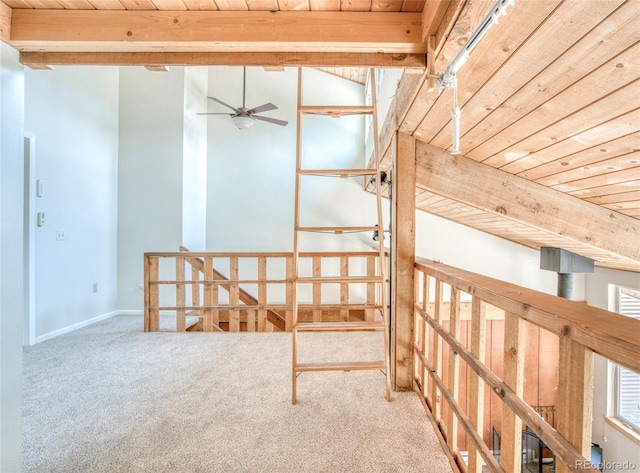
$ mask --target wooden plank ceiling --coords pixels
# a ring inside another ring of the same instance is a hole
[[[476,178],[462,172],[436,173],[455,163],[439,152],[451,149],[452,90],[432,90],[426,74],[404,74],[380,135],[388,164],[391,136],[398,129],[427,145],[419,147],[422,164],[416,202],[419,209],[533,248],[556,245],[595,259],[597,265],[640,272],[640,0],[516,0],[480,42],[457,75],[461,121],[460,158],[454,162],[476,168]],[[144,65],[207,64],[326,67],[351,75],[353,67],[370,66],[424,69],[428,43],[434,73],[443,72],[492,7],[496,0],[367,1],[363,0],[2,0],[0,12],[2,39],[22,51],[22,62],[33,67],[62,64],[140,64]],[[461,190],[492,184],[491,195]],[[508,188],[527,191],[509,194],[501,191]],[[505,201],[493,206],[495,195]]]

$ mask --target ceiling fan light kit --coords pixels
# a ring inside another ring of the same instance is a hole
[[[246,66],[243,69],[243,100],[242,107],[234,107],[214,97],[207,97],[207,98],[224,106],[234,111],[234,113],[221,113],[217,112],[211,113],[196,113],[199,115],[225,115],[230,116],[233,123],[239,130],[247,129],[252,127],[257,119],[259,120],[285,127],[289,123],[283,120],[257,115],[259,113],[278,109],[278,107],[271,103],[267,103],[251,109],[246,108],[245,104],[246,92]]]
[[[231,120],[236,127],[241,130],[251,128],[254,124],[256,119],[249,116],[236,115],[238,116],[232,116]]]

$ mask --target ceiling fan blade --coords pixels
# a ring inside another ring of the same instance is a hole
[[[259,113],[278,109],[279,108],[275,105],[271,103],[266,103],[262,105],[261,105],[250,110],[248,110],[248,113]]]
[[[216,102],[233,110],[237,113],[238,113],[238,109],[237,109],[218,99],[214,97],[207,97],[207,98]]]
[[[264,117],[255,115],[252,115],[253,118],[271,123],[282,126],[285,126],[289,123],[286,121],[268,117]]]
[[[218,113],[200,112],[195,113],[198,115],[221,115],[230,116],[234,116],[234,114],[226,113]]]

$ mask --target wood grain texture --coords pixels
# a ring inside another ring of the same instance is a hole
[[[151,46],[163,48],[169,51],[198,51],[215,46],[216,51],[263,51],[292,52],[299,51],[352,52],[425,53],[426,49],[420,39],[421,14],[408,13],[346,12],[329,13],[284,11],[275,13],[260,11],[239,12],[225,11],[139,11],[33,10],[17,10],[13,13],[11,40],[13,46],[22,50],[36,50],[43,47],[50,50],[97,51],[152,51]]]
[[[417,257],[416,267],[445,282],[467,292],[473,287],[473,294],[488,303],[515,314],[555,335],[562,335],[587,347],[591,350],[634,371],[640,371],[640,341],[637,336],[640,329],[640,321],[581,303],[565,299],[452,267]]]
[[[393,370],[394,374],[395,389],[410,390],[413,384],[412,347],[414,320],[413,306],[415,285],[413,268],[409,263],[415,260],[415,211],[413,207],[415,192],[415,140],[407,134],[398,134],[395,153],[393,183],[393,201],[391,243],[393,248],[391,265],[392,271],[392,306],[394,325],[392,341],[392,357],[395,364]]]
[[[11,33],[12,10],[9,6],[2,2],[0,2],[0,40],[5,42],[9,42]]]
[[[511,220],[556,233],[573,240],[585,247],[590,247],[619,255],[631,262],[640,262],[640,248],[637,244],[640,233],[640,221],[549,189],[543,186],[476,162],[463,156],[452,156],[445,151],[418,141],[416,148],[417,171],[416,186],[469,205],[477,205],[480,209],[499,215],[503,215]],[[481,181],[483,186],[476,186]]]

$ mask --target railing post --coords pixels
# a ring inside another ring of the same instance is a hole
[[[285,312],[285,331],[289,332],[292,331],[293,321],[294,285],[295,273],[294,260],[292,255],[286,257],[286,304],[288,308]]]
[[[375,305],[376,301],[376,283],[367,283],[367,305]],[[376,275],[376,269],[377,265],[375,256],[369,256],[366,258],[367,262],[367,276],[372,277]],[[373,322],[375,317],[375,310],[371,308],[365,310],[365,321],[369,322]]]
[[[185,261],[184,257],[175,257],[176,292],[176,331],[182,332],[186,331],[186,312],[185,307],[186,303],[185,279]]]
[[[316,307],[321,306],[322,300],[322,287],[320,282],[315,282],[312,284],[313,288],[313,304],[315,308],[313,310],[313,322],[322,322],[322,309]],[[322,258],[318,256],[314,256],[312,259],[312,266],[313,264],[312,273],[313,278],[320,278],[322,275]]]
[[[593,352],[584,346],[570,339],[567,335],[562,334],[559,340],[559,386],[557,414],[557,431],[566,439],[586,458],[590,458],[591,452],[591,439],[593,399]],[[557,473],[565,473],[571,471],[577,465],[568,465],[558,460]]]
[[[504,334],[504,382],[519,398],[523,398],[524,374],[524,352],[525,348],[524,321],[517,315],[507,311],[505,315]],[[511,409],[503,404],[502,415],[501,438],[501,458],[500,463],[505,471],[516,473],[521,471],[522,453],[521,449],[522,421]]]
[[[191,283],[192,305],[195,308],[201,306],[200,297],[200,283],[196,281],[200,280],[200,271],[191,265],[191,278],[193,282]],[[203,316],[202,311],[198,309],[194,309],[194,314],[196,315]]]
[[[433,336],[432,356],[434,373],[442,379],[442,338],[434,329]],[[434,381],[431,388],[432,411],[436,424],[440,424],[442,412],[442,399],[437,385]],[[440,324],[442,320],[443,288],[441,280],[437,279],[435,281],[434,320]]]
[[[415,227],[416,160],[415,139],[410,135],[397,132],[394,159],[391,191],[392,195],[391,270],[391,310],[391,339],[391,367],[393,383],[396,390],[411,390],[413,386],[413,357],[414,299]]]
[[[453,399],[457,402],[459,399],[459,375],[460,359],[454,347],[449,346],[448,369],[448,387]],[[450,312],[449,331],[454,338],[460,340],[460,292],[456,287],[451,287],[450,296]],[[449,408],[447,419],[447,442],[452,453],[458,454],[458,421],[453,409]]]
[[[147,332],[154,332],[159,331],[159,302],[159,289],[157,284],[151,284],[159,280],[158,257],[145,255],[144,260],[144,279],[145,293],[144,316],[144,330]]]
[[[267,277],[267,260],[265,256],[258,256],[258,280],[260,281],[258,285],[258,304],[260,308],[258,310],[258,332],[266,332],[267,311],[263,308],[267,303],[267,287],[266,283]]]
[[[481,363],[485,364],[486,340],[486,304],[480,299],[474,296],[472,300],[471,343],[471,353],[478,358]],[[469,417],[471,422],[481,437],[483,437],[484,423],[484,383],[474,369],[470,369],[468,404],[469,402]],[[469,443],[468,469],[468,473],[482,473],[482,459],[473,443]]]
[[[229,310],[229,332],[240,332],[240,312],[237,308],[239,305],[239,287],[238,283],[239,275],[238,256],[232,256],[229,258],[230,270],[229,280],[231,281],[229,287],[229,306],[237,307]]]
[[[218,312],[217,310],[213,311],[210,307],[217,305],[217,285],[211,282],[213,278],[213,258],[208,256],[204,258],[204,270],[203,279],[205,280],[203,292],[204,306],[207,307],[204,311],[203,324],[203,331],[212,331],[214,323],[217,327],[219,321],[217,316]]]
[[[340,306],[349,304],[349,284],[345,282],[340,282]],[[349,260],[348,256],[340,256],[340,277],[347,277],[349,274]],[[340,309],[340,319],[345,322],[349,322],[349,309]]]

